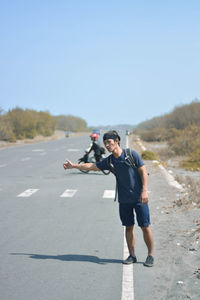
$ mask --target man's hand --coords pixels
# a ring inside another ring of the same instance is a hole
[[[141,196],[141,201],[143,205],[147,203],[148,203],[148,195],[147,191],[142,191]]]
[[[73,168],[73,164],[70,162],[72,161],[66,160],[64,164],[63,165],[64,169],[72,169]]]

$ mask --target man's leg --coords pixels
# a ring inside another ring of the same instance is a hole
[[[135,238],[134,229],[134,225],[130,226],[126,226],[126,230],[125,232],[127,244],[129,251],[129,252],[131,256],[135,256]]]
[[[152,267],[154,263],[153,252],[154,248],[153,237],[151,229],[149,223],[150,225],[150,219],[148,203],[144,205],[140,204],[138,204],[135,208],[136,213],[137,217],[138,224],[141,228],[143,232],[143,237],[145,242],[148,249],[148,255],[145,262],[144,263],[145,266]]]
[[[130,206],[126,204],[120,204],[119,207],[120,218],[122,222],[122,226],[123,224],[125,227],[125,235],[128,248],[130,256],[125,260],[122,262],[125,264],[130,264],[138,262],[135,256],[135,244],[134,225],[134,221],[133,208]],[[127,225],[127,224],[131,224],[132,225]]]
[[[143,232],[143,234],[144,240],[148,249],[148,255],[145,262],[144,261],[144,266],[148,267],[152,267],[154,264],[153,249],[154,251],[153,247],[154,249],[153,237],[152,232],[150,226],[145,226],[147,227],[141,227],[141,228]]]
[[[141,228],[143,232],[143,237],[145,242],[148,249],[148,255],[153,256],[154,245],[152,231],[150,227],[151,226],[146,226],[148,227],[141,227]]]
[[[137,259],[135,255],[135,240],[134,229],[134,225],[130,226],[126,226],[125,233],[127,245],[129,250],[129,254],[130,254],[128,258],[123,261],[123,264],[128,264],[126,265],[130,264],[138,262],[137,261]]]

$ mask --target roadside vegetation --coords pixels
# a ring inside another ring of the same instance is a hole
[[[27,109],[25,110],[17,107],[5,113],[0,107],[0,141],[15,142],[18,140],[28,139],[32,139],[38,135],[44,136],[45,137],[53,135],[55,130],[71,131],[75,132],[80,131],[84,131],[88,130],[86,122],[82,119],[78,117],[70,116],[54,116],[50,115],[50,113],[42,111],[38,112],[34,110]]]
[[[163,142],[167,143],[168,147],[163,150],[160,150],[160,155],[164,156],[169,158],[173,156],[178,156],[182,157],[180,164],[183,167],[188,170],[195,171],[200,171],[200,103],[197,99],[190,104],[178,107],[175,108],[171,113],[158,117],[152,119],[148,121],[142,123],[138,125],[138,127],[134,129],[134,133],[140,136],[143,141],[150,142]]]
[[[87,131],[91,129],[87,128],[87,124],[85,120],[79,117],[77,117],[69,115],[68,116],[62,115],[58,115],[60,116],[55,116],[54,118],[56,122],[56,128],[57,130],[70,131],[74,132]]]
[[[196,208],[200,208],[200,197],[199,199],[200,191],[200,184],[199,180],[193,178],[189,176],[185,176],[177,175],[176,178],[177,181],[182,183],[182,184],[188,192],[187,192],[182,195],[181,195],[180,199],[174,201],[174,203],[178,206],[183,206],[188,207],[192,205],[192,206]]]
[[[157,155],[153,152],[148,150],[146,150],[142,152],[141,155],[142,159],[147,160],[158,160],[158,159]]]

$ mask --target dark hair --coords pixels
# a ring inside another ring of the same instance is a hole
[[[106,132],[103,136],[103,141],[104,141],[108,139],[113,139],[115,141],[117,138],[120,142],[120,138],[121,139],[118,133],[116,132],[118,131],[113,130]]]

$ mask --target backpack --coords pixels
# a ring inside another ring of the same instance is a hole
[[[130,148],[126,148],[125,151],[125,162],[129,167],[130,165],[133,169],[137,169],[137,168],[134,157],[133,156],[131,152],[131,149]],[[109,168],[112,173],[116,176],[116,171],[115,173],[114,165],[112,163],[112,156],[111,154],[108,158]],[[117,197],[117,190],[118,192],[117,185],[117,179],[116,181],[115,196],[114,201],[116,201]]]

